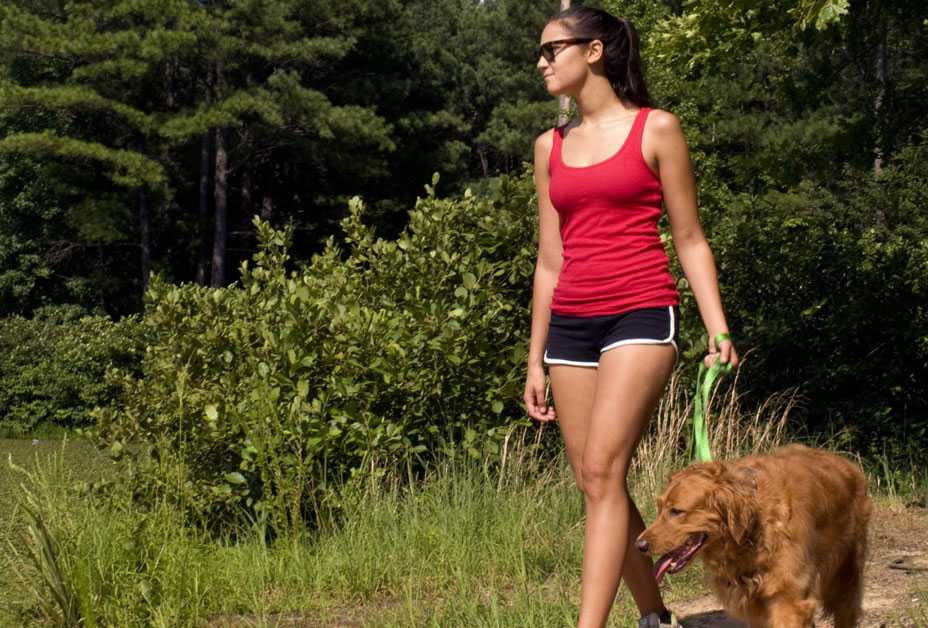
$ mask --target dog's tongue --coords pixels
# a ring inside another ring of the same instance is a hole
[[[670,552],[659,559],[654,568],[654,576],[657,583],[660,584],[661,580],[670,567],[673,553]]]

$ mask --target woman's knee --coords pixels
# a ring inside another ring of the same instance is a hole
[[[584,492],[582,477],[582,470],[578,467],[574,472],[575,485],[578,491],[582,493]]]
[[[585,459],[582,464],[577,479],[578,488],[589,498],[598,498],[619,496],[627,494],[625,473],[623,472],[624,466],[615,461],[601,461]]]

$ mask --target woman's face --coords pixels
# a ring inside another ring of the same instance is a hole
[[[579,92],[580,88],[588,73],[588,64],[600,57],[601,44],[598,39],[588,43],[559,43],[554,45],[554,60],[550,61],[540,54],[536,66],[542,74],[547,91],[554,96],[565,95],[573,95]],[[540,38],[539,45],[559,40],[570,39],[575,37],[559,21],[552,21],[545,26]]]

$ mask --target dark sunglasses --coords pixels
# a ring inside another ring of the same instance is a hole
[[[571,44],[584,43],[592,41],[594,40],[591,38],[571,38],[551,41],[547,42],[539,47],[535,58],[544,57],[546,61],[550,63],[554,62],[556,54]],[[566,44],[557,50],[554,49],[556,44]]]

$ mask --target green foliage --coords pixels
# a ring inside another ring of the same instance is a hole
[[[790,11],[793,15],[798,17],[799,26],[804,29],[813,24],[819,30],[823,30],[833,23],[839,21],[843,15],[847,14],[849,10],[849,0],[803,0]]]
[[[55,300],[68,301],[48,285],[48,279],[53,273],[52,265],[47,258],[43,245],[49,231],[57,231],[63,212],[52,199],[58,196],[60,181],[53,177],[32,178],[32,173],[52,174],[54,168],[39,168],[36,163],[20,168],[18,164],[5,164],[0,169],[0,312],[5,314],[30,312],[43,297]],[[80,299],[69,299],[73,302]]]
[[[555,99],[545,102],[503,102],[494,109],[484,131],[477,136],[476,141],[490,146],[501,155],[511,156],[515,163],[533,160],[533,139],[552,126],[551,121],[556,117],[558,104]]]
[[[725,300],[743,349],[755,349],[746,367],[745,381],[759,397],[779,389],[798,386],[811,402],[805,412],[808,429],[819,432],[827,428],[848,430],[856,449],[879,454],[887,444],[920,458],[928,430],[928,407],[923,392],[928,384],[928,217],[928,182],[923,165],[928,153],[924,144],[905,149],[881,175],[845,170],[834,192],[807,181],[785,192],[771,191],[760,197],[732,196],[714,231],[713,244],[720,266]]]
[[[153,185],[163,181],[164,173],[160,164],[136,152],[109,148],[99,143],[82,141],[71,138],[57,136],[53,133],[45,131],[40,133],[23,133],[12,135],[0,140],[0,153],[17,153],[42,154],[77,161],[92,160],[108,166],[111,170],[106,174],[114,183],[128,187],[139,187],[143,185]]]
[[[46,107],[54,109],[64,109],[112,111],[142,130],[153,128],[151,117],[140,111],[116,101],[104,98],[94,91],[82,86],[68,86],[44,88],[25,88],[12,84],[0,84],[0,106],[9,110],[33,107]]]
[[[718,262],[724,303],[739,350],[749,353],[741,376],[755,402],[775,391],[796,387],[806,400],[793,427],[822,435],[842,431],[850,447],[881,452],[884,447],[898,458],[925,460],[920,445],[928,433],[928,406],[920,393],[928,384],[924,331],[926,298],[924,252],[928,229],[925,224],[924,124],[913,108],[928,96],[924,59],[928,38],[920,25],[927,11],[923,2],[892,6],[811,0],[692,0],[676,13],[645,21],[643,49],[656,105],[679,115],[690,145],[698,183],[701,218]],[[699,320],[692,294],[683,283],[685,358],[693,361],[705,345],[701,330],[685,320]],[[878,73],[880,54],[886,61],[886,76]]]
[[[556,6],[510,0],[475,2],[471,0],[431,0],[427,2],[408,2],[397,24],[397,36],[410,43],[407,51],[415,78],[404,96],[396,125],[405,146],[417,147],[412,156],[425,155],[429,159],[412,161],[405,169],[424,174],[436,169],[451,186],[497,172],[518,172],[523,159],[529,158],[533,139],[556,122],[557,106],[546,92],[532,56],[546,19],[556,12]],[[510,129],[501,128],[509,123],[514,123]]]
[[[134,372],[142,351],[138,320],[132,316],[115,323],[107,317],[86,315],[78,307],[51,306],[37,309],[33,319],[18,317],[0,318],[0,354],[5,358],[0,363],[0,433],[27,434],[42,424],[71,428],[88,426],[92,420],[90,414],[93,407],[113,404],[119,390],[104,380],[104,371],[112,365]]]
[[[194,565],[202,563],[208,552],[205,541],[184,524],[182,513],[162,502],[151,508],[135,508],[130,490],[112,482],[119,470],[83,441],[43,442],[22,453],[14,448],[10,461],[4,461],[3,477],[17,484],[17,504],[4,520],[13,522],[15,532],[7,539],[14,549],[0,560],[3,567],[0,624],[21,626],[42,623],[59,626],[192,626],[200,624],[187,618],[200,612],[204,593],[203,576]]]
[[[102,176],[89,180],[75,179],[75,171],[59,160],[39,160],[37,156],[7,154],[0,156],[0,315],[30,316],[36,308],[57,303],[78,304],[88,311],[104,304],[109,311],[124,309],[117,305],[125,293],[121,277],[127,268],[135,268],[137,257],[136,250],[125,247],[125,238],[132,230],[134,216],[122,191],[107,193],[99,189],[91,196],[85,190],[95,181],[103,189],[110,183]]]
[[[35,518],[0,501],[0,514],[16,528],[41,521],[47,531],[37,539],[10,534],[8,550],[0,554],[0,626],[64,625],[49,585],[72,594],[83,626],[199,628],[227,623],[279,626],[283,616],[289,623],[356,623],[371,626],[494,626],[498,628],[542,628],[569,625],[577,610],[578,560],[583,545],[582,508],[565,456],[550,456],[533,445],[537,429],[512,429],[506,465],[491,458],[444,460],[431,468],[422,481],[409,485],[402,470],[359,488],[345,502],[340,523],[300,538],[269,543],[255,533],[216,542],[192,528],[181,512],[165,501],[140,508],[124,485],[109,482],[121,472],[75,442],[12,445],[12,462],[29,469],[13,470],[4,461],[0,476],[0,497],[5,480],[30,502]],[[29,559],[36,542],[56,545],[58,574]],[[669,595],[677,599],[698,592],[699,571],[670,581]],[[632,488],[646,518],[653,514],[651,486],[633,480]],[[76,481],[100,479],[97,462],[105,463],[106,492],[74,490]],[[626,590],[616,600],[617,617],[637,616],[632,598]]]
[[[439,452],[479,457],[496,454],[507,424],[522,414],[520,396],[524,373],[530,277],[532,272],[534,210],[530,177],[499,179],[495,193],[481,198],[467,191],[459,200],[435,197],[436,177],[410,214],[408,228],[395,240],[380,239],[363,222],[364,208],[360,198],[351,199],[349,216],[343,221],[345,249],[330,239],[324,252],[300,270],[286,270],[292,227],[278,232],[256,217],[261,247],[252,267],[243,263],[241,285],[217,290],[190,285],[174,286],[155,276],[148,294],[144,324],[153,339],[142,363],[143,378],[123,377],[125,409],[100,411],[100,435],[115,454],[131,452],[140,493],[178,498],[203,523],[214,527],[240,521],[243,511],[279,533],[294,530],[322,508],[335,508],[333,482],[375,475],[402,463],[416,469]]]

